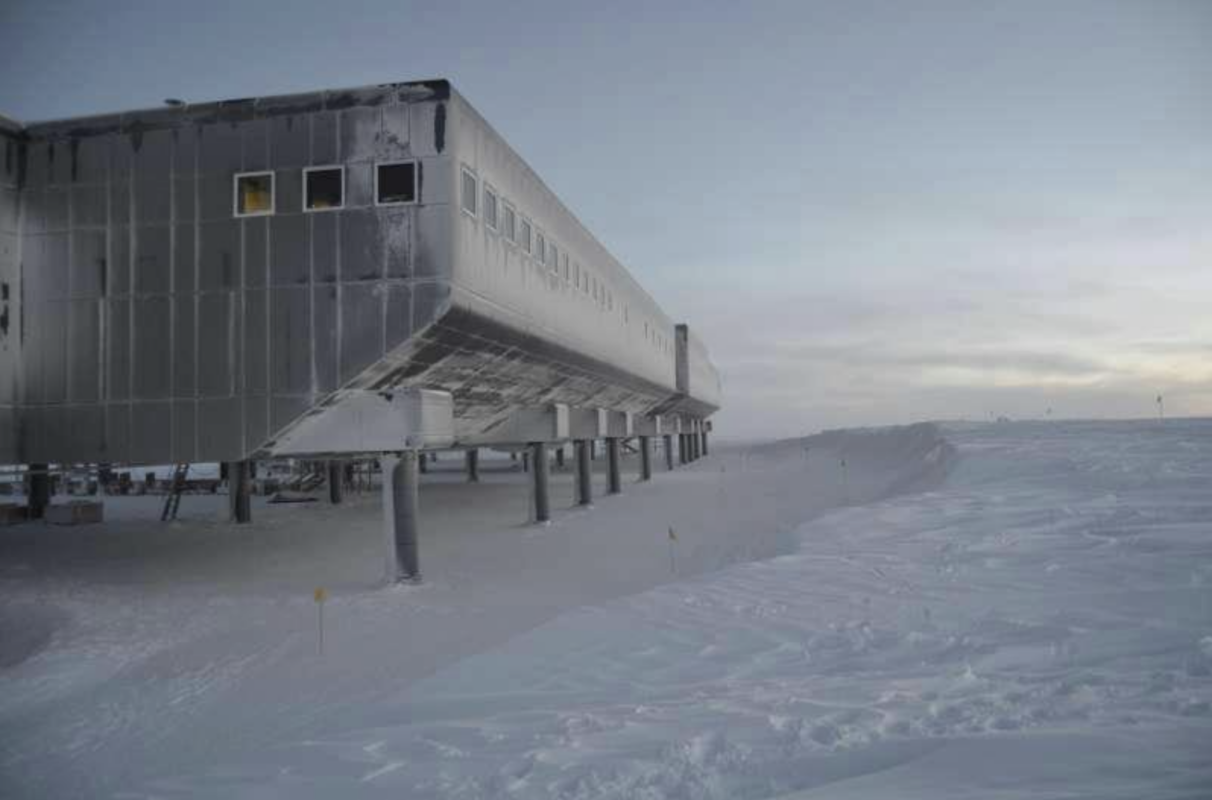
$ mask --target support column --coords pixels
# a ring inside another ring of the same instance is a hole
[[[702,452],[703,456],[709,455],[708,436],[708,431],[704,429],[701,434],[702,446]]]
[[[663,447],[667,470],[671,471],[675,468],[674,459],[674,455],[673,434],[665,434],[663,437]]]
[[[691,462],[699,460],[699,444],[697,424],[695,428],[689,435],[690,456]]]
[[[549,487],[548,449],[546,443],[536,442],[529,445],[532,463],[532,481],[534,500],[535,522],[541,524],[550,521]]]
[[[237,524],[245,524],[251,522],[250,471],[250,461],[234,461],[228,463],[227,471],[230,519]]]
[[[687,448],[687,441],[686,434],[682,433],[678,433],[678,461],[679,465],[685,465],[688,459]]]
[[[611,437],[606,440],[608,463],[608,494],[617,494],[621,493],[620,455],[620,439],[616,437]]]
[[[45,514],[45,509],[50,504],[51,486],[47,464],[29,464],[28,469],[29,486],[27,499],[28,503],[28,514],[30,519],[42,519]]]
[[[417,451],[405,451],[397,458],[386,458],[382,459],[385,526],[387,530],[387,543],[390,549],[388,560],[388,582],[420,582],[418,550],[418,517],[419,455]]]
[[[576,440],[575,447],[578,494],[578,504],[582,506],[588,506],[592,504],[591,462],[589,440]]]
[[[556,455],[556,466],[562,470],[565,466],[565,448],[562,442],[555,451]]]
[[[479,482],[479,467],[478,448],[473,448],[466,451],[465,459],[466,461],[466,472],[468,482],[473,483]]]
[[[329,494],[330,503],[334,505],[341,504],[343,499],[344,479],[344,471],[342,463],[338,461],[332,460],[327,463],[327,470]]]
[[[640,436],[638,440],[640,459],[640,481],[650,481],[652,476],[650,436]]]

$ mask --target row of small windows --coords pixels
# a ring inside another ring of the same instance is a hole
[[[302,210],[309,212],[336,210],[345,208],[345,167],[340,165],[304,168],[303,173],[303,187]],[[272,171],[237,173],[233,179],[234,213],[237,217],[265,216],[276,213],[276,173]],[[394,161],[374,164],[374,192],[375,204],[381,206],[412,204],[417,202],[417,165],[415,161]]]
[[[608,310],[613,310],[613,293],[586,269],[582,270],[580,262],[571,261],[567,251],[562,251],[558,244],[550,240],[526,218],[518,213],[509,202],[502,198],[485,182],[482,194],[482,218],[488,229],[520,247],[520,249],[582,291]],[[478,178],[471,170],[463,168],[461,180],[461,208],[473,217],[480,216],[481,198]]]
[[[481,193],[479,179],[471,169],[463,166],[461,174],[461,209],[473,218],[481,217],[489,230],[502,236],[576,288],[592,298],[601,307],[609,311],[614,309],[613,292],[588,269],[582,269],[580,263],[569,258],[569,254],[531,225],[530,221],[517,213],[514,207],[485,182]],[[656,328],[645,321],[645,338],[653,347],[667,353],[671,352],[668,340],[657,332]],[[623,308],[624,321],[629,325],[629,311]]]

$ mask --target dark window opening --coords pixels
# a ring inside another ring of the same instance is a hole
[[[404,163],[381,164],[377,165],[376,180],[376,203],[381,204],[395,204],[416,202],[416,162],[402,162]]]
[[[338,209],[343,207],[344,173],[342,167],[314,169],[306,171],[304,208],[308,210]]]

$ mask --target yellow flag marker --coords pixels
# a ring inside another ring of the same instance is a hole
[[[323,656],[324,648],[323,621],[323,605],[327,597],[327,593],[324,588],[320,587],[315,589],[313,595],[318,611],[318,644],[319,654]]]

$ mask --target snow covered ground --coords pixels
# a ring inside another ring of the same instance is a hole
[[[931,426],[833,434],[756,448],[733,448],[584,511],[568,509],[549,528],[526,527],[521,475],[491,472],[483,487],[462,486],[454,474],[427,476],[422,587],[377,590],[379,532],[373,497],[346,507],[258,508],[258,524],[239,530],[201,518],[166,527],[129,513],[95,530],[0,530],[0,796],[545,798],[988,797],[1212,797],[1212,421],[949,426],[940,433]],[[314,585],[330,588],[324,655],[317,654]],[[677,531],[671,575],[668,525]]]

